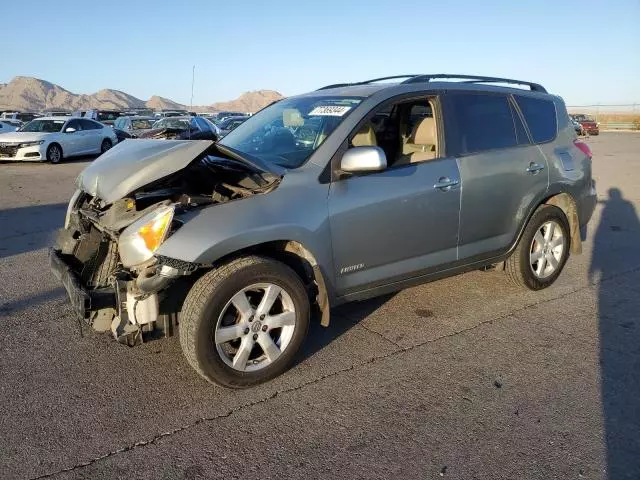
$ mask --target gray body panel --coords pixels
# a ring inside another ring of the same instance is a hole
[[[569,194],[576,203],[577,210],[580,226],[585,226],[591,218],[597,202],[597,196],[592,180],[592,173],[591,160],[579,149],[573,143],[576,135],[562,99],[558,97],[552,97],[556,105],[558,128],[558,135],[554,141],[546,144],[539,145],[540,150],[548,160],[549,168],[549,190],[548,195],[563,193]]]
[[[505,258],[514,247],[528,220],[540,203],[556,193],[567,193],[576,201],[581,226],[588,222],[595,204],[589,160],[573,143],[575,135],[561,98],[510,88],[458,83],[434,82],[429,84],[373,85],[341,88],[312,92],[308,95],[366,96],[300,168],[285,173],[279,186],[271,192],[207,207],[181,215],[184,225],[161,245],[156,254],[196,263],[212,264],[241,250],[268,242],[287,240],[299,242],[314,256],[322,272],[332,305],[351,299],[365,298],[485,265]],[[365,175],[321,181],[322,174],[331,169],[331,159],[372,109],[384,101],[405,95],[441,95],[453,90],[513,93],[554,100],[558,114],[558,134],[556,139],[544,145],[522,146],[456,158],[448,157]],[[145,183],[185,167],[191,160],[209,146],[211,142],[185,142],[202,146],[178,146],[179,142],[162,142],[172,144],[177,151],[158,154],[158,165],[130,157],[131,167],[119,160],[117,168],[102,169],[99,160],[81,175],[82,188],[108,201],[113,201]],[[448,191],[434,189],[434,184],[442,177],[459,180],[461,184]],[[545,169],[534,175],[525,170],[532,162],[544,165]],[[146,173],[136,174],[141,165]]]
[[[546,194],[548,186],[548,171],[546,159],[537,146],[533,145],[490,151],[464,156],[458,159],[462,183],[459,260],[484,254],[489,256],[496,251],[509,247],[518,233],[520,227],[532,210]],[[544,165],[545,169],[533,174],[527,171],[530,164]]]
[[[445,158],[437,160],[404,166],[370,174],[343,179],[332,184],[329,197],[329,210],[334,260],[337,278],[336,283],[340,292],[344,293],[371,285],[383,284],[436,265],[457,260],[457,244],[460,197],[460,189],[456,187],[444,191],[433,187],[441,178],[460,179],[455,159]]]
[[[299,242],[315,257],[332,294],[334,290],[334,274],[327,207],[328,185],[316,181],[321,171],[316,165],[308,164],[285,175],[280,185],[273,192],[211,206],[178,217],[186,223],[161,245],[156,254],[197,263],[208,264],[236,251],[255,245],[273,241],[290,240]]]

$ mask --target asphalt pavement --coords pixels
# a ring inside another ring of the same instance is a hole
[[[600,199],[582,255],[572,256],[556,284],[541,293],[512,287],[501,272],[474,272],[333,310],[330,328],[313,325],[300,362],[286,374],[265,385],[240,392],[204,383],[183,359],[177,336],[130,349],[84,327],[81,335],[61,287],[49,272],[46,251],[53,229],[61,225],[75,177],[91,160],[86,158],[61,164],[0,164],[0,478],[110,479],[291,478],[325,478],[640,479],[640,142],[640,133],[605,133],[587,140],[594,153],[594,173]]]

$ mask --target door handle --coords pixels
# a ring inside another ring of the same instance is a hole
[[[545,168],[545,167],[536,163],[532,162],[531,162],[527,168],[526,171],[533,174],[537,174],[537,173]]]
[[[439,189],[442,191],[447,191],[451,190],[451,188],[458,185],[459,184],[459,180],[451,180],[450,178],[446,177],[443,177],[439,178],[438,183],[434,184],[434,189]]]

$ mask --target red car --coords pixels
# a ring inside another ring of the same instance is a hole
[[[572,119],[581,124],[585,132],[590,135],[599,135],[599,124],[591,116],[584,114],[573,114],[575,115],[570,115]]]

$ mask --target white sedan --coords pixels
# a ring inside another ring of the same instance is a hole
[[[117,143],[117,137],[113,129],[93,120],[83,118],[61,117],[45,117],[35,119],[23,126],[19,131],[0,134],[0,160],[13,160],[36,161],[48,160],[52,163],[58,163],[65,158],[81,155],[100,154],[105,152]]]

